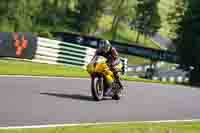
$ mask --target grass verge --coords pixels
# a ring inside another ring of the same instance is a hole
[[[23,75],[40,76],[49,76],[66,77],[88,77],[89,75],[88,76],[87,72],[80,68],[76,67],[68,67],[60,65],[51,65],[47,64],[33,63],[29,61],[25,61],[10,59],[2,59],[4,60],[0,60],[0,74],[3,75]]]
[[[28,129],[13,129],[1,130],[0,128],[0,133],[199,133],[200,129],[200,123],[198,122],[180,122],[178,123],[142,123],[118,124],[102,125],[88,126],[84,126],[64,127],[48,128]]]
[[[63,77],[88,78],[89,78],[89,74],[83,69],[78,67],[74,67],[59,65],[53,65],[37,63],[33,63],[30,61],[19,60],[11,59],[1,59],[0,62],[0,75],[16,75],[35,76],[46,76]],[[158,80],[148,80],[140,78],[134,78],[126,76],[122,76],[122,80],[139,82],[152,83],[172,84],[176,84],[174,83],[166,82],[162,82]]]
[[[131,65],[141,65],[148,64],[151,62],[149,61],[151,60],[140,57],[134,56],[126,54],[121,54],[120,52],[120,56],[128,59],[128,64]]]

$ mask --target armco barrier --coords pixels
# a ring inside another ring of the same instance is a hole
[[[56,64],[72,65],[81,67],[85,68],[86,64],[88,64],[91,60],[95,53],[96,49],[71,43],[63,42],[55,40],[52,40],[45,38],[38,37],[37,41],[37,48],[35,57],[32,61],[41,63]],[[124,58],[120,58],[123,63],[123,73],[126,73],[127,71],[127,62],[128,60]]]
[[[36,61],[47,63],[61,64],[74,65],[79,66],[83,66],[89,62],[94,54],[95,50],[95,49],[85,47],[70,43],[62,42],[39,37],[38,40],[38,45],[36,53],[35,60]]]

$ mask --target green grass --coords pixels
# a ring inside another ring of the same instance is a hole
[[[149,64],[150,62],[150,60],[140,57],[130,55],[124,54],[120,54],[120,56],[128,59],[128,64],[131,65],[136,65]]]
[[[0,75],[16,75],[35,76],[44,76],[63,77],[70,77],[85,78],[89,78],[89,74],[83,69],[78,67],[72,67],[60,65],[51,65],[47,64],[33,63],[29,61],[18,60],[12,59],[8,58],[10,59],[1,59],[0,62]],[[152,83],[171,84],[176,84],[174,83],[166,82],[162,82],[158,80],[150,80],[139,78],[135,78],[126,76],[122,76],[121,78],[122,80],[139,82],[148,83]]]
[[[52,65],[46,64],[34,63],[27,61],[22,61],[10,59],[3,59],[5,60],[0,60],[0,74],[3,75],[23,75],[40,76],[54,76],[71,77],[88,77],[88,76],[87,72],[80,68],[76,67],[68,67],[60,65]]]
[[[129,27],[125,24],[121,24],[119,29],[118,32],[117,36],[119,40],[130,43],[133,42],[135,44],[134,42],[136,42],[136,40],[138,32],[130,29],[130,27]],[[162,48],[157,44],[152,41],[151,40],[150,38],[146,37],[142,34],[140,34],[140,36],[138,44],[135,45],[137,45],[149,48],[160,49]]]
[[[89,76],[89,75],[83,68],[66,66],[60,65],[53,65],[37,63],[34,63],[30,61],[17,60],[8,58],[10,59],[4,59],[0,60],[0,75],[20,75],[43,76],[47,76],[66,77],[73,77],[88,78]],[[136,78],[132,78],[125,76],[123,76],[124,81],[125,80],[134,81],[134,80],[139,81],[146,81],[141,79]]]
[[[100,125],[92,126],[94,125],[88,126],[84,126],[66,127],[49,128],[31,129],[14,129],[0,130],[0,133],[199,133],[200,129],[200,123],[198,122],[188,123],[190,122],[184,123],[161,123],[157,124],[149,123],[144,124],[144,123],[121,124],[105,125]]]
[[[126,29],[119,29],[117,35],[117,41],[123,42],[126,43],[135,44],[139,46],[150,48],[159,49],[161,49],[161,47],[156,44],[151,40],[149,38],[145,38],[142,34],[140,36],[139,43],[135,43],[136,39],[137,32]],[[112,32],[108,31],[106,32],[105,32],[97,36],[99,37],[110,40],[112,40]]]
[[[115,40],[128,43],[135,43],[137,35],[137,32],[133,30],[132,31],[128,25],[123,23],[122,25],[122,22],[119,26],[117,34],[117,39]],[[102,38],[111,40],[112,38],[112,32],[110,32],[112,25],[112,21],[113,17],[111,16],[105,15],[100,19],[99,23],[99,27],[100,31],[104,31],[104,33],[102,33],[96,36],[101,37],[102,37]],[[145,47],[159,49],[161,49],[161,47],[160,47],[152,41],[148,37],[146,38],[141,34],[138,45]]]

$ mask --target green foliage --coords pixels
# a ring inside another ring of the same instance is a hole
[[[90,0],[84,1],[86,0],[78,0],[77,11],[78,13],[76,17],[77,29],[79,32],[88,33],[96,31],[98,24],[99,19],[100,19],[103,14],[104,9],[106,6],[106,0],[102,0],[98,1]]]
[[[122,22],[128,25],[130,21],[134,18],[135,10],[134,8],[136,4],[136,0],[119,0],[115,1],[109,0],[101,0],[97,1],[91,0],[41,0],[34,1],[20,0],[15,1],[11,0],[0,0],[0,25],[1,23],[0,31],[23,31],[42,32],[47,31],[51,32],[58,31],[76,31],[84,33],[94,33],[97,31],[101,30],[99,26],[99,21],[102,20],[102,16],[108,16],[112,17],[112,23],[110,28],[113,34],[113,38],[116,38],[117,30]]]
[[[50,27],[54,26],[63,25],[66,23],[66,19],[69,13],[68,10],[72,8],[71,5],[69,8],[69,4],[73,2],[70,0],[44,0],[46,1],[40,0],[35,1],[19,0],[15,1],[11,0],[2,0],[0,3],[0,22],[1,26],[0,30],[3,31],[34,31],[32,32],[38,31],[38,29],[38,27]],[[54,31],[52,30],[47,28],[42,30],[46,31]]]
[[[6,27],[10,26],[10,29],[12,26],[12,31],[27,31],[32,28],[31,16],[32,11],[28,11],[31,10],[30,4],[25,0],[17,0],[18,4],[17,5],[15,1],[9,0],[7,1],[3,0],[2,2],[1,0],[2,7],[1,5],[0,21],[3,25],[4,24],[6,23]],[[24,8],[28,6],[30,8]]]
[[[125,19],[126,21],[130,21],[130,20],[132,17],[133,12],[134,14],[133,5],[135,4],[134,1],[128,0],[120,0],[116,1],[112,1],[111,6],[112,4],[112,12],[114,17],[113,18],[111,31],[112,33],[112,38],[113,40],[117,39],[117,31],[119,27],[121,22],[123,21],[125,24]]]
[[[136,13],[136,17],[135,26],[139,31],[139,32],[147,34],[149,33],[153,33],[157,32],[160,27],[160,17],[158,13],[158,10],[157,5],[160,0],[137,0]]]
[[[52,38],[51,32],[80,32],[84,34],[90,34],[95,35],[104,33],[109,32],[111,37],[110,39],[129,42],[133,42],[135,37],[136,36],[129,34],[125,34],[128,32],[135,32],[130,30],[129,22],[135,19],[135,12],[136,0],[97,0],[99,1],[91,0],[38,0],[34,1],[20,0],[15,1],[13,0],[0,0],[0,25],[1,23],[0,31],[5,32],[23,31],[28,32],[33,32],[41,36],[48,37]]]
[[[173,7],[172,5],[171,8],[172,10],[169,11],[167,16],[167,20],[170,27],[169,33],[168,35],[172,40],[173,38],[173,40],[177,38],[177,31],[182,27],[179,25],[182,20],[183,22],[184,13],[185,9],[185,5],[184,0],[175,0]]]
[[[187,65],[191,65],[195,66],[195,68],[199,69],[200,63],[200,53],[199,55],[200,48],[200,44],[199,46],[200,40],[199,38],[200,34],[200,30],[199,26],[200,18],[200,10],[199,5],[200,7],[200,1],[198,0],[191,0],[186,2],[187,6],[187,7],[185,11],[185,14],[181,22],[179,23],[180,27],[177,31],[178,36],[176,40],[177,44],[178,44],[177,49],[178,47],[178,52],[182,58],[182,63]]]

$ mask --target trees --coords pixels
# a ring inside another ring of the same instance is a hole
[[[90,0],[84,1],[86,0],[78,0],[78,3],[77,7],[78,13],[76,17],[76,23],[78,28],[77,28],[79,32],[82,32],[89,33],[93,30],[94,32],[97,28],[97,23],[103,13],[104,9],[106,5],[106,1],[108,0],[97,0],[99,1]]]
[[[199,42],[200,44],[200,37],[199,39],[200,33],[200,26],[199,28],[200,22],[200,10],[199,5],[200,7],[200,1],[198,0],[188,0],[190,1],[185,1],[186,9],[183,18],[180,22],[179,24],[180,28],[178,28],[176,32],[178,35],[176,39],[177,47],[177,53],[180,55],[181,59],[181,64],[184,65],[189,66],[193,66],[194,68],[194,69],[191,73],[190,81],[193,83],[200,82],[200,77],[199,79],[200,71],[200,57],[199,50],[200,52],[200,47]]]
[[[87,33],[94,32],[98,27],[98,22],[104,12],[104,10],[109,4],[107,3],[112,0],[97,0],[99,1],[91,0],[39,0],[35,1],[19,0],[15,1],[11,0],[0,0],[0,23],[1,25],[0,30],[3,31],[11,31],[9,32],[18,31],[46,32],[51,31],[66,31],[67,28],[71,31],[75,30],[80,32]]]
[[[175,0],[174,4],[173,5],[170,9],[171,9],[168,14],[167,17],[167,19],[170,29],[168,36],[173,40],[175,40],[177,37],[177,31],[181,28],[179,24],[180,24],[181,21],[183,21],[184,14],[185,8],[185,3],[184,1],[186,0]]]
[[[138,31],[138,35],[136,41],[137,43],[139,39],[139,34],[142,33],[146,35],[149,34],[154,34],[160,28],[160,24],[161,22],[160,17],[158,13],[157,2],[158,4],[159,0],[137,0],[136,13],[136,15],[135,26]]]
[[[1,11],[0,16],[0,21],[1,25],[4,25],[1,27],[1,31],[31,31],[33,26],[34,19],[36,15],[34,14],[36,13],[38,8],[37,8],[39,0],[37,2],[33,1],[35,2],[29,1],[31,2],[24,0],[19,0],[16,2],[17,1],[7,0],[2,0],[0,4],[1,5],[0,9]]]
[[[1,1],[0,2],[0,26],[1,24],[0,30],[4,32],[5,31],[10,31],[11,30],[12,31],[10,27],[7,13],[8,12],[9,2],[11,0],[3,0]]]
[[[113,18],[111,31],[112,33],[112,39],[114,40],[116,39],[117,31],[119,27],[120,22],[123,20],[125,22],[127,19],[128,18],[133,14],[133,4],[132,0],[119,0],[117,1],[112,1],[111,6],[112,4],[112,10]]]
[[[58,25],[62,23],[67,13],[66,14],[67,10],[67,5],[69,4],[68,1],[64,0],[45,0],[47,1],[42,1],[41,4],[40,12],[41,12],[38,17],[39,19],[39,21],[46,23],[50,25],[54,26]]]
[[[113,38],[114,40],[116,37],[118,28],[120,27],[122,23],[128,27],[130,19],[134,16],[134,5],[136,0],[97,0],[99,1],[91,0],[40,0],[34,1],[20,0],[16,1],[10,0],[0,0],[0,24],[4,26],[2,26],[0,28],[1,31],[30,31],[37,32],[44,31],[66,31],[65,28],[71,28],[70,30],[74,30],[85,33],[91,33],[95,32],[98,28],[98,22],[100,18],[101,18],[103,14],[109,15],[113,18],[111,30]],[[105,9],[109,9],[109,14],[105,13]],[[68,24],[70,23],[74,26]]]
[[[197,50],[196,52],[198,45],[199,41],[198,37],[200,31],[198,23],[199,24],[198,20],[200,16],[200,11],[198,8],[199,4],[200,6],[200,2],[198,2],[198,0],[189,0],[187,4],[187,8],[184,13],[184,15],[180,22],[177,24],[179,24],[179,28],[176,30],[177,36],[178,37],[174,40],[177,44],[178,52],[182,58],[182,62],[183,64],[192,65],[199,64],[198,61],[197,56],[198,58]]]

